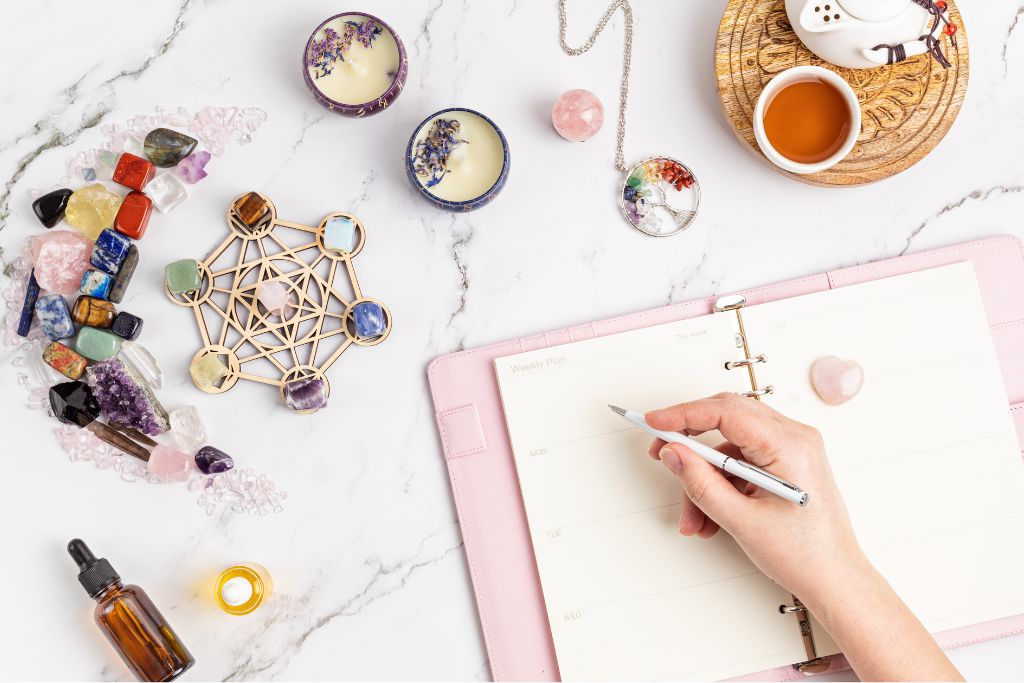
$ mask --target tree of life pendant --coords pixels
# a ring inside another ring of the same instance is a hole
[[[695,220],[700,204],[700,185],[690,168],[677,160],[667,157],[653,157],[634,165],[627,175],[620,194],[620,204],[625,217],[634,228],[648,235],[659,237],[674,235],[686,229]]]

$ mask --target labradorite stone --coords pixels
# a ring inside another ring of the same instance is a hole
[[[144,142],[144,150],[147,157],[156,167],[167,168],[176,165],[193,151],[198,143],[196,139],[181,133],[165,128],[157,128],[146,135]]]

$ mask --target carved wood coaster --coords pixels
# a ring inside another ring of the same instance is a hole
[[[200,263],[201,289],[180,294],[166,293],[175,304],[192,309],[203,344],[192,360],[215,354],[229,371],[213,385],[197,387],[208,393],[226,393],[240,378],[271,385],[282,390],[289,381],[314,378],[326,381],[325,372],[350,346],[371,346],[384,342],[392,328],[391,316],[384,304],[363,295],[352,262],[365,245],[366,231],[361,221],[350,213],[336,212],[324,217],[316,227],[279,219],[273,202],[259,194],[266,203],[266,213],[251,227],[241,220],[233,201],[227,213],[228,236]],[[371,338],[360,337],[354,323],[354,308],[363,302],[380,305],[386,329]],[[354,225],[355,237],[351,252],[325,247],[325,226],[334,218],[348,218]],[[260,283],[279,282],[287,288],[290,305],[280,312],[268,311],[257,295]]]
[[[720,24],[716,47],[715,64],[719,97],[727,118],[739,138],[775,170],[803,181],[827,186],[864,184],[891,177],[917,163],[941,141],[955,120],[965,97],[969,74],[968,40],[962,18],[953,0],[948,0],[949,17],[958,27],[956,49],[944,34],[941,47],[953,66],[945,70],[927,54],[897,64],[870,69],[849,69],[831,65],[812,54],[799,40],[791,28],[785,9],[785,0],[730,0]],[[787,68],[811,64],[834,70],[852,86],[862,105],[862,131],[850,155],[832,168],[812,175],[790,174],[767,161],[755,141],[751,117],[759,94],[770,79]]]

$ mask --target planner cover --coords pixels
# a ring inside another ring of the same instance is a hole
[[[494,358],[711,313],[713,299],[709,298],[448,355],[433,361],[428,372],[443,449],[447,462],[494,679],[556,680],[559,676],[514,464],[506,430],[493,365]],[[1019,435],[1024,433],[1024,361],[1017,352],[1024,340],[1024,303],[1016,293],[1024,290],[1024,250],[1016,237],[1003,236],[831,272],[743,292],[750,305],[772,301],[962,261],[972,261],[977,276],[989,326],[998,354],[1009,405]],[[1024,631],[1024,617],[1015,616],[935,634],[943,648]],[[753,675],[749,678],[797,679],[804,676],[787,666]],[[841,657],[833,657],[830,671],[846,667]]]

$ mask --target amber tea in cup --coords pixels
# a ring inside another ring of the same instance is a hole
[[[852,122],[851,112],[846,98],[838,88],[821,78],[810,75],[782,87],[767,104],[764,114],[764,130],[771,145],[780,154],[793,161],[804,164],[815,164],[830,158],[840,150],[848,138]]]

